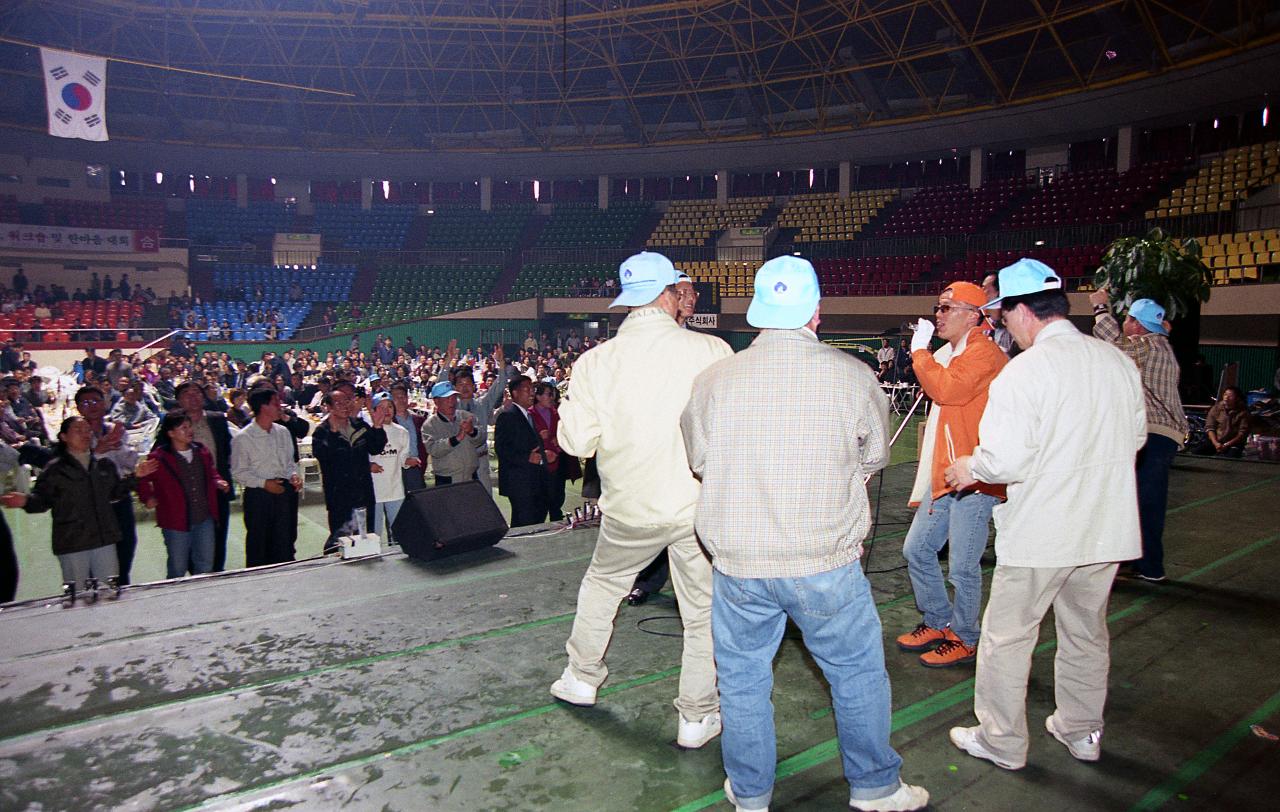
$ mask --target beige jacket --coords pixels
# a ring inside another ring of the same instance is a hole
[[[596,455],[601,484],[600,509],[610,518],[633,527],[692,523],[700,485],[690,470],[679,421],[696,376],[717,360],[733,355],[729,346],[718,338],[683,329],[658,307],[641,307],[629,313],[614,338],[584,353],[575,363],[566,399],[559,408],[558,442],[565,452],[584,458]]]

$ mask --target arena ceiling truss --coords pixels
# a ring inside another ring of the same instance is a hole
[[[557,150],[724,142],[839,132],[1037,101],[1148,77],[1275,42],[1278,14],[1267,0],[975,0],[815,0],[811,2],[680,0],[550,0],[546,2],[427,0],[8,0],[0,14],[0,126],[42,130],[44,111],[37,44],[109,57],[109,119],[113,138],[210,145],[392,151]]]

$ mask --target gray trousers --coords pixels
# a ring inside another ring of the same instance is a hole
[[[697,721],[719,708],[711,629],[712,572],[710,560],[697,541],[692,523],[636,528],[604,516],[593,557],[580,586],[575,619],[566,648],[572,673],[586,683],[598,687],[609,674],[604,661],[621,601],[632,588],[636,575],[663,550],[668,552],[672,579],[682,620],[684,640],[678,696],[674,704],[686,720]]]
[[[490,456],[486,454],[478,458],[477,479],[485,488],[491,497],[493,496],[493,484],[491,478]]]
[[[1054,612],[1057,640],[1054,674],[1056,728],[1067,738],[1074,741],[1102,728],[1109,670],[1109,633],[1105,615],[1118,563],[1102,563],[1067,568],[1033,568],[996,565],[982,628],[975,677],[974,708],[981,727],[978,736],[983,746],[1002,760],[1019,765],[1025,764],[1029,742],[1026,715],[1026,697],[1029,674],[1042,620],[1051,606]]]
[[[107,578],[119,576],[119,563],[116,545],[112,544],[90,550],[57,555],[60,564],[64,583],[74,582],[78,591],[87,589],[87,579],[93,577],[104,583]]]

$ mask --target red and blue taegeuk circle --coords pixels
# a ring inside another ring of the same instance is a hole
[[[88,109],[91,105],[93,100],[92,95],[88,89],[83,85],[79,83],[69,83],[63,87],[61,94],[63,102],[69,107],[74,110],[80,111]]]

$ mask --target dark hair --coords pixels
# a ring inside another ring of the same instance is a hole
[[[523,375],[516,375],[507,385],[508,392],[513,395],[519,387],[525,384],[532,384],[529,378],[528,378]]]
[[[1225,396],[1226,392],[1230,391],[1235,393],[1236,397],[1236,401],[1239,408],[1244,409],[1248,409],[1247,398],[1243,390],[1239,386],[1231,385],[1233,386],[1228,386],[1223,389],[1223,395]]]
[[[451,384],[465,376],[474,378],[474,371],[472,367],[467,365],[461,365],[451,370],[449,374],[449,380]]]
[[[1039,321],[1043,321],[1057,317],[1066,318],[1071,310],[1066,293],[1060,289],[1052,289],[1023,295],[1004,297],[1001,303],[1001,307],[1006,313],[1011,311],[1019,305],[1025,305],[1033,316]]]
[[[248,398],[248,404],[252,412],[255,417],[259,414],[263,406],[269,403],[273,397],[277,397],[278,393],[274,389],[266,387],[253,389]]]
[[[535,396],[540,396],[545,392],[550,392],[554,394],[558,394],[558,391],[556,387],[549,383],[544,382],[540,382],[535,385]]]
[[[161,419],[153,445],[155,447],[168,449],[172,447],[172,442],[168,432],[191,420],[184,411],[174,410],[166,413]]]
[[[357,388],[352,381],[345,379],[340,379],[334,382],[333,387],[334,389],[349,388],[354,396],[357,392]]]
[[[174,392],[175,399],[180,398],[185,390],[189,388],[194,387],[201,392],[202,398],[205,394],[203,388],[194,380],[187,380],[175,387]]]
[[[61,455],[66,453],[66,447],[65,443],[61,438],[69,429],[74,422],[79,421],[88,422],[85,418],[79,415],[68,415],[61,423],[56,435],[57,439],[51,448],[55,454]]]
[[[74,401],[78,406],[82,398],[91,394],[96,395],[100,398],[104,398],[104,393],[97,387],[87,385],[82,387],[74,394]],[[59,434],[62,433],[60,429]]]
[[[402,382],[396,382],[390,386],[388,391],[394,394],[398,390],[402,391],[407,395],[409,390],[406,384]]]

